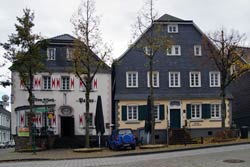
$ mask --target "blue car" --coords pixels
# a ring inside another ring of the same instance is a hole
[[[115,150],[121,149],[124,148],[130,148],[134,150],[136,146],[136,142],[134,134],[133,134],[131,129],[120,129],[116,130],[113,130],[111,135],[108,139],[108,145],[110,149]]]

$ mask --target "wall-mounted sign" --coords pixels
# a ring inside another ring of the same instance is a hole
[[[203,125],[199,122],[193,122],[192,121],[191,126],[201,126]]]
[[[23,137],[29,137],[29,128],[19,128],[18,131],[18,136]]]
[[[61,108],[60,106],[61,112],[64,116],[68,116],[72,115],[72,108],[69,106],[62,106]]]

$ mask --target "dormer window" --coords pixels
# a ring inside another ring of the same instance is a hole
[[[174,24],[170,24],[169,26],[168,24],[168,33],[178,33],[178,25],[176,24],[172,25]]]
[[[55,60],[56,58],[56,48],[47,48],[47,60]]]
[[[73,49],[71,48],[66,48],[66,58],[68,61],[72,60],[73,53]]]
[[[202,55],[201,46],[202,45],[194,45],[194,55],[197,56],[201,56]]]

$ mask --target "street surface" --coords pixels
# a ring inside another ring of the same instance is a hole
[[[12,162],[0,163],[0,167],[88,167],[97,166],[126,167],[180,167],[250,167],[250,144],[245,145],[231,146],[224,147],[212,148],[195,150],[174,152],[164,153],[151,154],[147,155],[129,156],[119,157],[106,158],[90,159],[62,160],[54,161],[40,161],[18,162]],[[245,162],[237,163],[232,163],[222,162],[225,160],[231,160],[233,159],[238,160],[242,160]]]

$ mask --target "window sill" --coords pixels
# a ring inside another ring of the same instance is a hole
[[[73,90],[65,90],[61,89],[60,91],[65,92],[69,92]]]
[[[155,120],[155,123],[161,123],[163,121],[159,120]]]
[[[140,124],[140,121],[135,120],[133,121],[126,121],[125,124]]]
[[[203,120],[201,119],[190,119],[190,122],[203,122]]]

